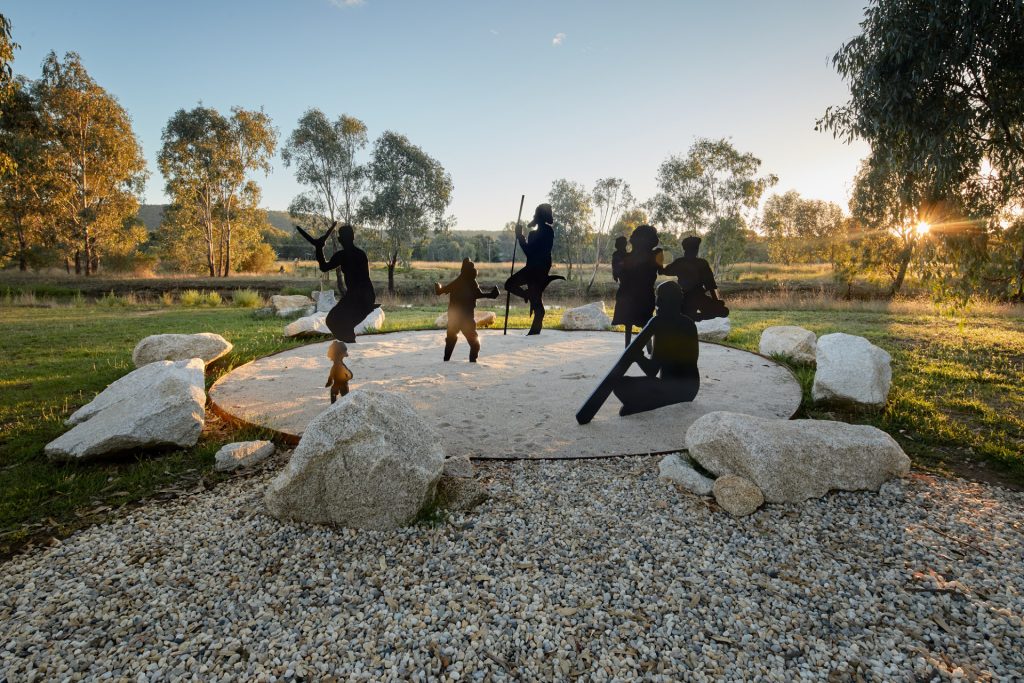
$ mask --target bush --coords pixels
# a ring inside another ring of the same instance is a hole
[[[138,276],[147,276],[152,275],[159,260],[155,255],[134,252],[127,254],[107,254],[103,260],[103,266],[105,271],[120,273],[129,273]]]
[[[215,291],[210,291],[212,292],[205,293],[202,298],[202,305],[213,307],[219,306],[222,302],[222,298],[220,294]]]
[[[261,296],[257,291],[249,289],[235,291],[232,297],[233,306],[245,308],[257,308],[262,306],[263,300]]]
[[[193,307],[201,305],[204,299],[204,295],[197,290],[189,289],[181,293],[180,300],[181,304],[185,306]]]
[[[159,301],[164,306],[173,306],[175,302],[175,298],[173,292],[163,292],[160,296]]]
[[[98,305],[108,307],[124,307],[137,304],[138,300],[133,291],[120,296],[111,290],[97,301]]]
[[[236,265],[236,271],[241,272],[264,273],[273,270],[277,260],[277,254],[271,246],[265,243],[260,243]]]

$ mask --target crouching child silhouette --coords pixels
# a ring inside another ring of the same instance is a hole
[[[353,374],[344,362],[344,358],[348,356],[346,343],[334,340],[328,348],[327,357],[333,362],[325,387],[330,387],[330,403],[335,403],[339,395],[344,396],[349,393],[348,382],[353,378]]]
[[[475,312],[476,300],[482,298],[496,299],[499,295],[498,287],[492,287],[487,293],[481,290],[476,280],[477,272],[475,265],[470,259],[465,258],[462,263],[460,274],[451,282],[445,286],[435,283],[435,293],[438,295],[449,294],[447,332],[445,341],[444,360],[449,362],[460,331],[470,346],[469,362],[476,362],[480,351],[480,344],[475,321]]]
[[[698,366],[699,346],[697,330],[694,321],[682,314],[683,295],[677,283],[669,281],[658,285],[656,297],[657,312],[632,341],[619,360],[576,415],[578,424],[588,424],[612,392],[623,403],[619,414],[623,416],[647,411],[673,404],[692,401],[698,393],[700,382]],[[631,377],[625,374],[635,362],[647,376]],[[643,352],[648,340],[653,340],[653,349],[650,358]]]

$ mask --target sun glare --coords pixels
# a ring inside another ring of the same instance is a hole
[[[925,221],[920,221],[915,225],[915,230],[918,235],[923,235],[928,233],[931,227],[929,223]]]

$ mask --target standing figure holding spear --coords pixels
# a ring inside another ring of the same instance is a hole
[[[552,264],[552,252],[554,240],[553,220],[551,204],[537,205],[534,216],[528,226],[538,228],[524,237],[521,223],[517,221],[515,234],[517,242],[526,257],[526,263],[522,269],[512,274],[505,283],[505,288],[508,293],[522,298],[530,304],[530,310],[533,320],[528,335],[538,335],[542,329],[545,312],[542,297],[544,290],[554,280],[564,279],[564,277],[548,275]]]

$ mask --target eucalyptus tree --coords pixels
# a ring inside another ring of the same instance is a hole
[[[553,256],[566,264],[568,281],[572,279],[574,265],[579,264],[583,248],[592,235],[593,204],[591,195],[582,184],[563,179],[553,181],[548,197],[553,210],[555,238]]]
[[[18,86],[14,78],[11,64],[14,58],[14,50],[19,47],[12,39],[10,20],[0,13],[0,112],[5,108],[8,98],[12,96]],[[0,151],[0,177],[13,168],[14,162],[4,151]]]
[[[69,51],[61,62],[52,51],[44,61],[42,77],[34,86],[46,141],[46,161],[55,190],[52,199],[53,219],[62,229],[65,239],[75,246],[76,269],[82,268],[87,276],[96,271],[101,251],[110,244],[123,250],[125,239],[136,233],[126,229],[129,218],[137,213],[139,196],[143,188],[147,174],[141,147],[134,133],[129,116],[117,100],[90,77],[77,54]]]
[[[0,110],[0,154],[12,162],[0,185],[0,247],[5,255],[13,253],[22,272],[28,269],[32,249],[55,246],[56,235],[47,235],[45,231],[48,207],[52,201],[52,177],[46,165],[46,141],[37,101],[29,88],[19,87],[8,95],[5,104]]]
[[[860,34],[839,48],[832,63],[850,87],[850,100],[844,105],[828,108],[817,126],[846,141],[865,139],[872,147],[872,164],[879,169],[889,169],[897,179],[892,197],[903,207],[916,207],[932,214],[938,224],[931,234],[947,247],[948,261],[938,271],[957,270],[969,275],[961,284],[970,289],[985,272],[976,265],[989,256],[1008,265],[1016,260],[986,253],[996,245],[1006,245],[1003,215],[1007,208],[1024,206],[1024,39],[1024,5],[1018,0],[871,0],[866,8]],[[1024,237],[1017,244],[1016,273],[1007,269],[998,280],[1004,283],[1004,293],[1015,277],[1018,294],[1024,292]],[[938,216],[935,206],[951,208],[955,214]]]
[[[596,211],[596,223],[594,227],[594,240],[595,262],[592,275],[586,289],[589,295],[595,281],[602,257],[602,246],[607,247],[607,243],[611,238],[611,229],[621,214],[633,205],[634,199],[629,184],[620,178],[609,177],[596,181],[591,197],[592,204]]]
[[[270,171],[269,161],[276,147],[277,134],[264,112],[233,108],[230,119],[214,109],[199,105],[191,110],[178,110],[169,120],[162,133],[162,146],[158,161],[172,205],[162,226],[167,250],[181,256],[195,249],[196,241],[203,245],[205,267],[211,277],[226,277],[231,273],[234,249],[251,250],[263,238],[256,235],[249,224],[255,220],[258,225],[266,225],[266,213],[258,209],[260,195],[259,186],[248,177],[252,171]]]
[[[375,142],[368,167],[369,193],[361,202],[359,217],[369,224],[375,247],[385,261],[388,271],[388,292],[394,293],[394,270],[400,259],[406,259],[414,246],[423,240],[431,227],[444,227],[444,211],[450,203],[453,187],[451,178],[440,163],[411,142],[403,135],[387,130]]]
[[[685,155],[671,155],[660,167],[657,174],[658,193],[646,206],[652,217],[664,226],[705,237],[703,247],[715,269],[741,254],[745,226],[753,218],[763,193],[779,181],[775,174],[757,175],[762,161],[751,153],[740,153],[727,138],[714,140],[699,137]]]
[[[766,239],[769,258],[773,261],[788,264],[796,262],[818,262],[827,260],[833,263],[834,248],[837,242],[843,238],[845,219],[842,209],[836,203],[803,198],[796,190],[770,196],[765,202],[760,219],[762,233]]]
[[[289,213],[294,217],[309,223],[318,231],[323,231],[336,221],[352,223],[365,188],[367,168],[357,162],[357,156],[367,145],[367,127],[359,119],[343,114],[331,122],[321,110],[313,108],[304,113],[282,149],[282,158],[286,166],[294,166],[298,182],[309,189],[296,196],[289,206]],[[338,292],[345,293],[342,275],[339,267],[335,272]],[[336,233],[332,233],[333,247],[338,248]]]

